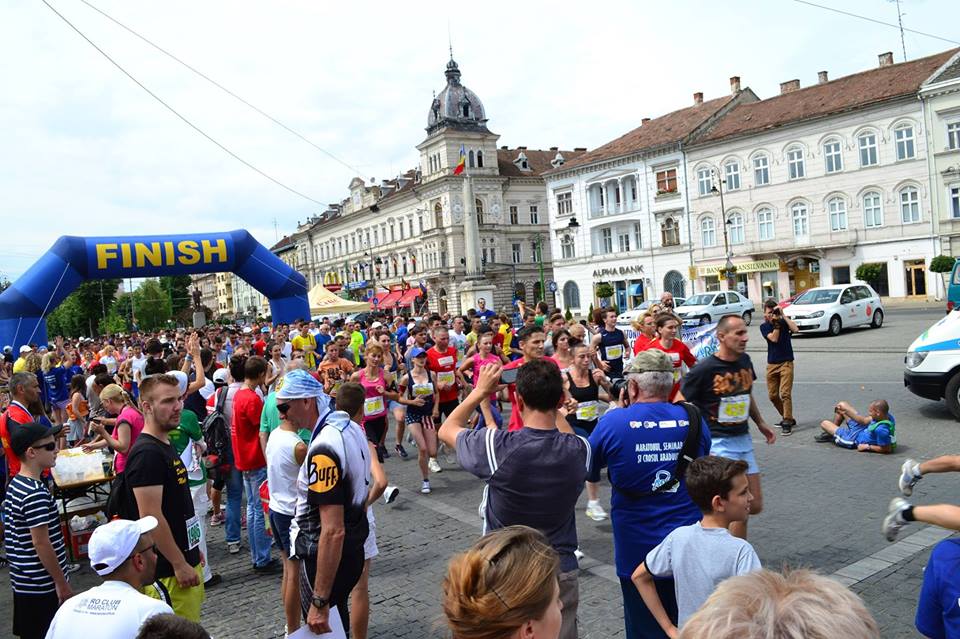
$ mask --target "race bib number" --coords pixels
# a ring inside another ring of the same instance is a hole
[[[186,526],[188,550],[193,550],[199,546],[201,539],[201,526],[199,516],[196,515],[186,520]]]
[[[623,355],[623,345],[616,345],[614,346],[609,346],[605,348],[606,360],[615,360],[622,359]]]
[[[717,421],[720,423],[740,423],[746,421],[749,415],[750,399],[750,394],[742,394],[722,398],[719,405]]]
[[[442,367],[453,366],[454,364],[454,358],[451,356],[440,357],[437,361],[438,365]]]
[[[421,384],[414,384],[412,388],[413,393],[414,397],[426,397],[431,395],[434,393],[433,384],[431,383],[425,383]]]
[[[378,415],[384,411],[384,404],[382,396],[371,398],[367,398],[364,403],[364,416]]]
[[[335,380],[332,387],[332,393],[336,393],[342,385],[343,382],[340,380]]]
[[[579,403],[576,413],[577,419],[581,421],[596,421],[599,416],[599,402],[593,401]]]
[[[452,385],[455,381],[455,377],[454,372],[451,371],[447,372],[442,372],[438,373],[437,378],[439,384],[448,384]]]

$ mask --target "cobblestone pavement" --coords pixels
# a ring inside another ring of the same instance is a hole
[[[940,310],[890,309],[884,329],[854,331],[833,339],[806,336],[796,340],[797,382],[794,391],[799,425],[794,434],[769,447],[756,440],[757,457],[763,471],[764,511],[750,522],[750,538],[765,566],[777,569],[787,565],[811,567],[835,577],[861,595],[879,622],[884,638],[917,637],[913,622],[923,569],[933,543],[950,533],[934,528],[916,525],[903,529],[900,544],[888,544],[878,531],[887,503],[895,495],[898,469],[906,457],[925,458],[956,450],[957,425],[942,405],[911,396],[902,386],[902,355],[913,338],[940,316]],[[449,556],[469,545],[479,534],[478,504],[482,485],[453,464],[431,478],[434,493],[421,496],[415,458],[405,461],[394,456],[385,463],[391,481],[402,488],[396,503],[375,505],[380,556],[372,564],[370,637],[448,637],[439,618],[440,585]],[[227,555],[221,527],[211,529],[210,558],[215,571],[223,575],[224,583],[209,591],[202,623],[216,638],[254,638],[282,636],[283,624],[279,595],[279,575],[254,575],[246,544],[239,555]],[[578,509],[578,528],[585,559],[581,570],[580,637],[591,639],[623,636],[619,583],[614,575],[610,524],[585,518],[585,495]],[[861,407],[875,397],[887,397],[897,418],[900,446],[896,455],[882,456],[858,453],[811,441],[817,425],[838,399],[846,399]],[[917,503],[956,502],[957,477],[931,475],[917,485],[914,499]],[[755,323],[752,329],[751,355],[762,379],[764,352]],[[87,566],[71,581],[81,590],[99,582]],[[0,589],[0,616],[9,623],[12,600],[8,589]],[[770,422],[775,413],[759,387],[757,396]],[[603,488],[602,499],[609,500],[609,489]]]

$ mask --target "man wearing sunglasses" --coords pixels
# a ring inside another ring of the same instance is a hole
[[[10,580],[13,591],[13,635],[26,639],[43,638],[60,604],[74,595],[65,573],[66,554],[59,513],[53,498],[42,478],[43,471],[55,467],[57,450],[56,438],[62,427],[49,428],[36,422],[11,425],[9,440],[11,450],[20,462],[18,473],[9,483],[3,505],[5,547],[9,563]]]
[[[140,590],[154,582],[157,565],[157,548],[151,533],[158,525],[158,520],[150,515],[135,521],[118,519],[96,528],[89,541],[88,552],[92,569],[104,579],[104,583],[76,596],[60,608],[53,620],[45,639],[67,639],[75,637],[94,636],[105,638],[135,636],[143,622],[154,615],[173,612],[169,604],[141,593]]]

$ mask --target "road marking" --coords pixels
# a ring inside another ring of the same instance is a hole
[[[418,505],[461,522],[475,529],[479,532],[482,528],[479,512],[475,510],[470,512],[448,504],[416,494],[407,497]],[[619,585],[620,581],[614,566],[600,561],[585,554],[579,561],[580,569],[603,579]]]
[[[918,553],[953,535],[954,531],[944,529],[934,526],[926,526],[918,531],[890,545],[879,551],[841,568],[829,576],[848,588],[894,565],[904,561]]]
[[[903,386],[902,380],[896,381],[883,380],[867,381],[860,380],[862,381],[794,381],[793,385],[888,385],[886,384]]]

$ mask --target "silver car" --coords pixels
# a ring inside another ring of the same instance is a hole
[[[687,324],[707,324],[718,321],[722,316],[735,314],[741,316],[748,326],[751,322],[755,307],[752,301],[738,293],[733,291],[720,291],[697,294],[688,298],[680,305],[675,308],[675,313]]]
[[[843,328],[868,325],[876,329],[883,325],[884,311],[879,295],[868,284],[847,284],[809,289],[783,310],[785,316],[793,320],[802,332],[825,332],[833,336],[838,335]]]

